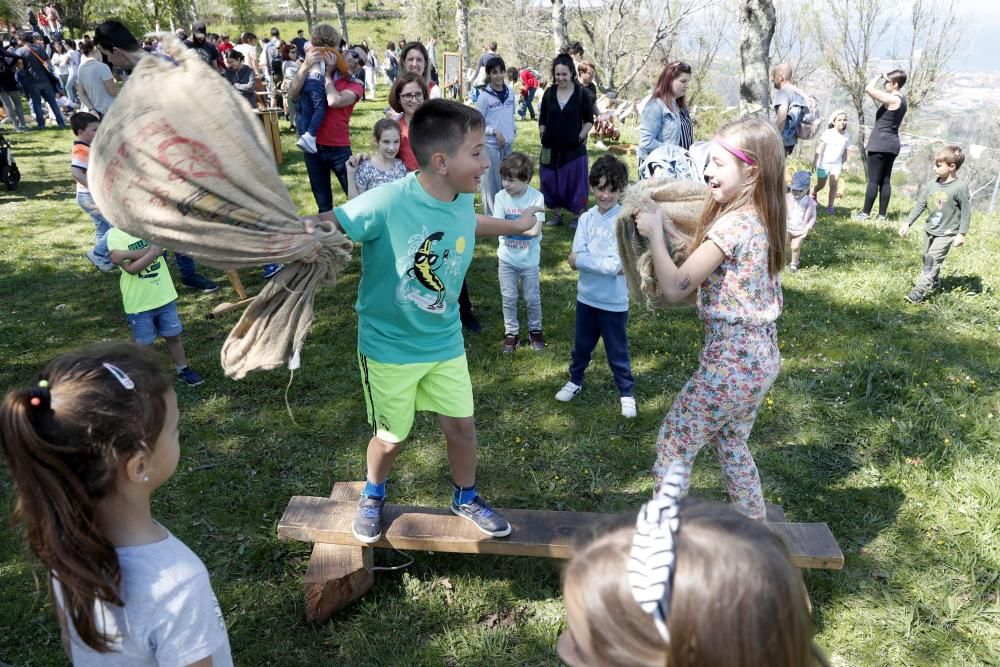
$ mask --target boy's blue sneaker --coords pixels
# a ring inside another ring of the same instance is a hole
[[[382,536],[382,515],[385,499],[361,495],[359,499],[352,527],[352,532],[356,539],[366,544],[372,544],[378,541]]]
[[[212,281],[196,273],[191,279],[187,280],[182,279],[181,283],[183,287],[198,290],[204,293],[211,293],[216,291],[219,289],[219,285]]]
[[[203,378],[189,366],[185,366],[184,368],[177,371],[177,375],[178,379],[184,381],[189,386],[198,386],[204,383]]]
[[[262,274],[262,278],[266,280],[271,278],[281,271],[285,264],[275,263],[272,264],[268,264],[264,266]]]
[[[470,521],[483,533],[492,537],[505,537],[511,533],[511,526],[502,516],[487,504],[478,494],[470,503],[459,505],[453,502],[451,509],[453,513]]]

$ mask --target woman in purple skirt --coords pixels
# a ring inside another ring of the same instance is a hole
[[[553,218],[548,224],[561,224],[564,210],[571,215],[571,227],[575,227],[575,221],[586,208],[588,197],[588,169],[587,138],[594,121],[593,106],[589,93],[576,80],[574,63],[569,55],[561,54],[554,59],[552,67],[552,80],[556,84],[547,88],[542,98],[538,120],[542,146],[540,160],[540,179],[546,207],[553,210]]]

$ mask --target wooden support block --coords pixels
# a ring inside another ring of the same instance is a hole
[[[237,271],[233,270],[227,270],[226,275],[232,287],[241,301],[249,298]]]
[[[513,527],[511,535],[504,538],[491,538],[481,533],[468,521],[452,514],[449,509],[391,505],[384,507],[383,538],[373,546],[402,549],[464,553],[484,553],[569,559],[572,555],[578,535],[589,533],[606,522],[609,515],[600,513],[499,509]],[[306,541],[359,546],[351,530],[355,503],[315,497],[295,496],[290,501],[278,525],[278,537]],[[843,566],[843,556],[826,524],[801,524],[773,523],[768,526],[783,538],[790,551],[792,563],[798,567],[837,569]]]
[[[304,578],[305,617],[312,622],[321,623],[328,620],[343,607],[364,595],[373,585],[373,568],[374,550],[369,547],[316,543],[313,548]],[[349,483],[337,482],[329,498],[340,501],[356,502],[358,494]],[[364,484],[358,484],[359,491]]]

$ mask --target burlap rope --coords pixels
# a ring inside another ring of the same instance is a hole
[[[627,188],[622,201],[622,213],[617,220],[617,234],[619,250],[631,297],[652,307],[662,307],[668,305],[662,297],[655,275],[649,241],[638,233],[635,220],[635,211],[642,207],[641,199],[646,195],[657,203],[663,214],[664,237],[669,254],[676,264],[681,264],[692,251],[698,220],[708,194],[708,186],[688,180],[677,180],[665,177],[637,181]]]
[[[141,60],[104,119],[92,145],[89,172],[90,188],[101,211],[113,224],[138,237],[192,256],[198,261],[220,269],[239,269],[280,262],[287,265],[257,296],[230,333],[222,348],[221,363],[226,375],[239,380],[252,370],[272,369],[297,359],[312,320],[314,295],[319,285],[333,284],[351,255],[352,242],[331,223],[316,221],[316,232],[309,235],[274,164],[262,124],[239,94],[194,52],[172,37],[164,39],[163,48],[169,59],[152,55]],[[322,246],[314,263],[296,261],[316,252],[317,241]]]

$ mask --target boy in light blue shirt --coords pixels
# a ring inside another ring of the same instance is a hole
[[[574,345],[569,368],[570,380],[556,393],[556,399],[563,402],[571,401],[582,389],[583,378],[598,340],[603,337],[607,360],[620,395],[621,413],[626,418],[636,418],[637,408],[633,394],[634,380],[631,370],[626,329],[629,303],[627,286],[618,249],[616,233],[616,220],[621,211],[619,199],[628,182],[626,164],[607,154],[596,161],[590,171],[589,182],[597,204],[581,216],[575,235],[571,254],[568,259],[570,266],[579,272]]]
[[[453,479],[452,512],[472,522],[480,531],[494,538],[509,535],[512,526],[479,495],[476,488],[476,436],[471,383],[466,359],[458,303],[461,286],[473,254],[476,237],[525,232],[534,227],[536,209],[529,209],[517,220],[506,221],[474,214],[474,194],[489,164],[486,156],[483,117],[474,109],[454,101],[435,99],[421,105],[410,124],[410,143],[421,169],[402,179],[371,189],[321,218],[334,221],[346,235],[362,244],[362,275],[358,291],[358,355],[367,412],[373,435],[368,444],[366,483],[356,510],[352,531],[358,540],[369,545],[381,539],[387,476],[410,431],[416,411],[436,412],[447,442],[448,459]]]
[[[543,350],[545,345],[542,329],[540,283],[540,254],[541,228],[545,213],[538,213],[536,225],[524,234],[506,234],[499,237],[498,256],[498,272],[505,329],[502,353],[513,353],[519,345],[518,290],[523,289],[527,312],[530,345],[533,350]],[[492,209],[496,217],[511,220],[519,218],[526,209],[533,207],[544,208],[544,196],[528,184],[533,175],[534,164],[528,156],[519,152],[513,152],[500,163],[500,172],[503,189],[496,193]]]

